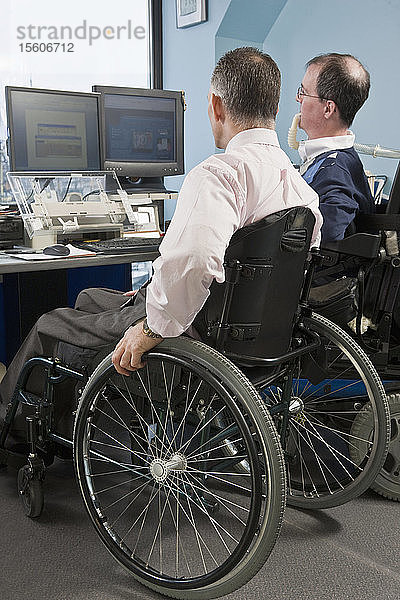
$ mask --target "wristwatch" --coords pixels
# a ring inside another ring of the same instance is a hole
[[[152,331],[148,324],[147,319],[146,317],[143,322],[143,327],[142,325],[143,331],[143,332],[146,336],[154,339],[158,338],[162,338],[162,336]]]

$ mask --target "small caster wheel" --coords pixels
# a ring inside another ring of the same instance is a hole
[[[40,516],[42,512],[44,503],[44,499],[42,481],[38,478],[32,478],[32,474],[30,466],[26,465],[21,467],[18,473],[17,484],[25,514],[31,518],[36,518]]]

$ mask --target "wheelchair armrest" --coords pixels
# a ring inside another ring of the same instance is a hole
[[[379,255],[379,251],[381,244],[381,234],[356,233],[341,240],[332,242],[324,242],[321,251],[326,250],[348,255],[371,259],[375,258]]]

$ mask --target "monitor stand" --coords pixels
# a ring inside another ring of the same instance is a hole
[[[125,190],[129,193],[135,193],[160,192],[164,193],[167,192],[164,183],[163,177],[144,177],[131,179],[131,178],[124,176],[118,176],[118,180],[123,190]]]
[[[131,178],[124,176],[117,176],[118,181],[122,189],[126,191],[128,194],[141,193],[153,193],[163,195],[161,194],[177,193],[169,191],[165,188],[163,177],[145,177],[137,178],[133,182]],[[152,200],[153,204],[157,206],[159,221],[162,230],[164,230],[164,199],[161,198]]]

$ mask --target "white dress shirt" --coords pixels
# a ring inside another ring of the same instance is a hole
[[[355,135],[349,130],[346,135],[319,138],[308,140],[303,140],[299,142],[298,152],[303,163],[300,167],[300,174],[303,175],[305,173],[316,157],[332,149],[332,151],[345,149],[353,147],[355,140]]]
[[[322,224],[322,217],[318,207],[318,196],[305,182],[280,147],[275,130],[257,128],[243,131],[234,136],[228,144],[225,152],[211,156],[190,171],[184,181],[178,199],[175,213],[160,248],[160,256],[153,264],[154,274],[147,290],[146,310],[149,327],[163,337],[177,337],[187,330],[209,295],[209,288],[213,280],[224,282],[224,269],[223,264],[225,251],[234,232],[240,228],[257,221],[272,213],[295,206],[308,206],[317,218],[311,242],[319,244],[319,231]]]

